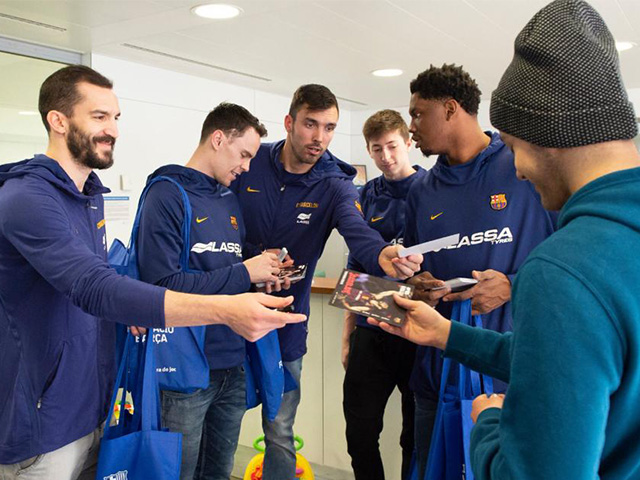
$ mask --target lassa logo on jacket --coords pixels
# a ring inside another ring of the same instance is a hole
[[[457,249],[466,246],[477,245],[486,242],[490,243],[493,245],[514,242],[513,235],[509,227],[505,227],[500,231],[497,229],[491,229],[484,231],[476,232],[469,236],[462,236],[458,244],[445,247],[447,249]]]
[[[108,475],[104,477],[104,480],[128,480],[128,472],[129,471],[125,470],[123,471],[119,471],[113,474]]]
[[[211,252],[216,253],[235,253],[236,256],[242,258],[242,248],[239,243],[229,242],[221,242],[218,246],[218,242],[214,241],[207,243],[195,243],[191,249],[192,252],[197,253]]]
[[[300,213],[297,217],[297,223],[300,224],[304,224],[309,225],[312,214],[311,213],[305,214],[307,213]]]

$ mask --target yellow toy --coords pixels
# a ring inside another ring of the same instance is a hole
[[[262,480],[262,474],[264,454],[265,447],[260,444],[264,442],[264,436],[260,436],[254,441],[253,446],[259,453],[253,457],[246,468],[243,480]],[[310,465],[306,459],[299,453],[296,453],[296,472],[294,479],[307,480],[314,480],[314,475]],[[301,437],[294,436],[295,448],[296,452],[302,449],[304,445],[304,442]]]

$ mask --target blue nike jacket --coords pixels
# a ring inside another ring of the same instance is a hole
[[[120,276],[106,263],[106,241],[102,194],[108,191],[94,173],[90,174],[81,193],[57,162],[43,155],[39,155],[28,161],[0,167],[0,464],[13,464],[37,455],[53,451],[90,433],[105,420],[113,387],[115,330],[114,324],[101,319],[158,328],[164,327],[164,289]]]
[[[167,176],[177,181],[187,192],[192,211],[189,252],[189,271],[184,271],[180,265],[180,256],[183,246],[181,230],[185,213],[181,194],[176,186],[168,181],[156,183],[150,188],[142,211],[138,241],[139,254],[138,263],[141,280],[176,291],[197,294],[236,294],[248,291],[251,285],[248,271],[242,263],[242,245],[245,232],[237,199],[233,193],[210,177],[196,170],[178,165],[169,165],[160,168],[148,177],[148,181],[158,176]],[[245,340],[225,325],[207,326],[205,352],[211,369],[226,369],[242,364],[245,357]]]
[[[447,280],[456,277],[471,277],[472,271],[492,269],[506,274],[511,281],[530,251],[554,232],[554,217],[542,207],[538,194],[529,182],[517,180],[513,155],[503,143],[498,133],[492,133],[489,145],[471,161],[462,165],[450,166],[446,157],[440,156],[434,166],[425,177],[414,183],[407,198],[405,246],[410,246],[441,237],[460,233],[460,242],[456,245],[426,254],[420,271],[428,271],[438,279]],[[411,384],[416,394],[435,399],[438,395],[442,366],[441,353],[434,348],[418,347]],[[511,302],[507,303],[483,316],[484,328],[502,332],[512,330]],[[436,308],[443,316],[450,318],[452,304],[441,301]],[[504,391],[507,385],[497,380],[494,385],[495,391]]]
[[[413,183],[424,177],[427,172],[420,166],[414,165],[415,173],[404,179],[397,181],[389,181],[382,175],[371,180],[363,187],[360,193],[360,201],[365,219],[371,227],[379,232],[384,240],[393,244],[403,244],[405,225],[405,208],[406,198]],[[348,268],[358,271],[368,273],[350,253],[348,263]],[[356,320],[357,326],[380,330],[380,328],[368,324],[365,316],[357,315]]]
[[[294,311],[308,315],[310,291],[313,274],[319,257],[332,230],[337,228],[358,261],[369,271],[379,275],[384,275],[378,264],[379,253],[387,244],[376,231],[368,227],[361,214],[357,191],[352,182],[355,172],[353,167],[337,158],[327,151],[307,174],[296,175],[286,172],[280,160],[280,154],[284,144],[284,140],[271,144],[263,144],[252,161],[250,171],[242,174],[231,186],[238,196],[247,228],[247,244],[253,245],[252,255],[266,249],[286,247],[297,265],[307,264],[308,268],[306,278],[293,285],[290,290],[281,292],[280,296],[294,295]],[[278,331],[283,361],[293,361],[306,353],[307,322],[285,326]]]

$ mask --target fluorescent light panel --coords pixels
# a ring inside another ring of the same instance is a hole
[[[399,76],[403,74],[403,71],[400,69],[389,68],[391,69],[381,69],[372,71],[371,74],[378,77],[392,77]]]
[[[213,19],[230,19],[239,15],[243,12],[240,8],[233,5],[225,4],[204,4],[206,5],[195,6],[191,11],[196,15],[204,18]]]

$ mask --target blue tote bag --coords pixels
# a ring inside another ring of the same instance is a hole
[[[209,366],[204,350],[206,327],[175,327],[177,328],[153,329],[149,335],[157,345],[155,356],[158,381],[161,389],[188,393],[209,387]],[[172,182],[179,190],[182,197],[185,213],[182,229],[183,248],[180,259],[180,265],[183,271],[190,271],[188,265],[192,211],[188,197],[183,187],[172,178],[160,176],[151,180],[145,187],[140,198],[128,248],[120,241],[116,239],[109,250],[108,257],[109,263],[121,274],[136,279],[140,278],[138,266],[137,242],[141,212],[147,194],[151,186],[160,181]],[[120,326],[117,331],[117,356],[121,353],[126,335],[126,327]]]
[[[469,443],[471,430],[473,425],[470,415],[472,402],[480,393],[493,393],[493,382],[490,377],[482,376],[483,387],[478,373],[459,364],[459,376],[457,385],[447,384],[451,366],[450,358],[444,358],[438,407],[432,437],[428,463],[425,474],[424,480],[473,480],[474,476],[470,466]],[[462,302],[455,302],[453,306],[452,319],[467,325],[471,324],[472,320],[470,299]],[[482,328],[482,321],[481,316],[473,316],[473,322],[476,328]]]
[[[298,386],[290,373],[283,365],[277,331],[272,331],[256,342],[246,342],[247,357],[245,363],[247,408],[250,409],[262,404],[267,417],[272,422],[275,418],[279,410],[283,394],[288,391],[298,388]]]
[[[123,354],[118,371],[107,421],[100,449],[97,469],[96,480],[125,478],[129,480],[179,480],[180,475],[182,434],[169,432],[160,428],[160,410],[158,385],[155,377],[154,346],[153,342],[136,342],[132,335],[128,335],[124,343]],[[125,407],[126,391],[130,391],[133,401],[133,415]],[[115,425],[111,425],[116,404],[120,407],[119,422]],[[118,394],[121,388],[122,394]]]

